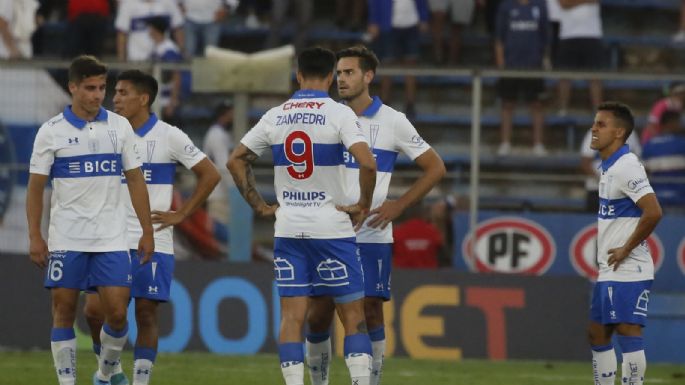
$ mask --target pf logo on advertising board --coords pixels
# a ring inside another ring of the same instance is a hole
[[[569,254],[572,266],[580,275],[594,281],[598,277],[597,255],[597,223],[591,223],[580,230],[574,237],[569,248]],[[663,246],[661,240],[654,233],[647,238],[647,246],[653,259],[656,273],[662,265],[663,259]]]
[[[556,247],[553,239],[544,227],[533,221],[517,217],[498,217],[480,223],[477,228],[475,239],[470,232],[462,243],[462,250],[466,262],[473,271],[518,274],[543,275],[551,265],[556,255]]]

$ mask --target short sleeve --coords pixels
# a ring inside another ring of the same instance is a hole
[[[397,149],[407,155],[412,161],[431,148],[422,138],[418,133],[413,125],[409,121],[404,114],[399,114],[396,119],[395,124],[395,145]]]
[[[130,32],[131,21],[130,18],[130,4],[131,4],[129,0],[122,0],[119,5],[115,21],[115,27],[117,31],[124,32]]]
[[[641,198],[646,195],[654,192],[647,177],[644,166],[636,159],[638,158],[634,156],[630,161],[625,163],[616,175],[616,181],[621,191],[627,195],[633,202],[637,202]]]
[[[50,125],[44,124],[38,131],[34,141],[33,150],[31,155],[29,172],[36,174],[49,175],[54,161],[54,154],[56,149],[54,145],[54,139],[49,129]]]
[[[190,169],[207,157],[200,149],[196,147],[186,133],[185,133],[176,127],[172,127],[169,133],[169,150],[171,159],[176,160],[188,169]]]
[[[360,142],[369,143],[364,135],[357,117],[349,107],[340,104],[340,114],[341,118],[340,125],[340,139],[347,150],[353,145]]]
[[[138,149],[134,131],[128,121],[122,118],[118,122],[123,126],[124,138],[122,152],[123,169],[126,171],[141,167],[142,163],[142,158]]]
[[[272,125],[268,120],[266,116],[263,116],[257,124],[250,130],[249,130],[241,140],[241,143],[244,145],[257,155],[260,156],[266,149],[270,147],[271,143],[268,137],[268,129],[272,127]]]

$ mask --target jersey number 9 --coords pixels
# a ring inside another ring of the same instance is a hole
[[[293,131],[285,138],[284,149],[286,159],[292,163],[292,164],[286,167],[288,173],[293,179],[302,180],[309,178],[313,174],[314,168],[314,162],[313,147],[311,139],[304,131]]]

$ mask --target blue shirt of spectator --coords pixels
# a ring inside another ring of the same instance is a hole
[[[685,136],[678,134],[670,133],[657,136],[649,140],[645,145],[643,149],[643,160],[647,169],[650,173],[650,181],[659,201],[663,205],[685,205],[685,161]]]
[[[496,27],[496,37],[504,46],[505,68],[541,68],[543,64],[543,59],[549,40],[549,22],[545,0],[504,0],[498,9]]]

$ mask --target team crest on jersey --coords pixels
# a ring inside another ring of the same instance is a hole
[[[152,160],[156,144],[156,141],[152,140],[148,141],[146,141],[147,145],[147,161],[148,163],[152,163]]]

